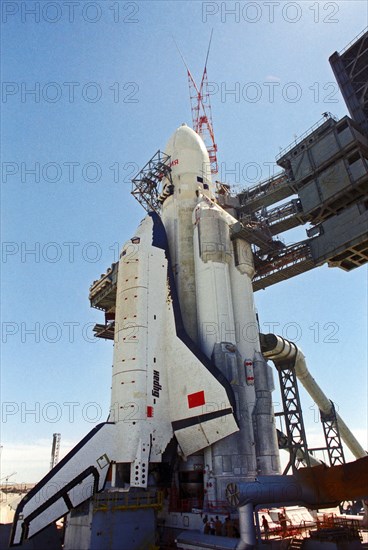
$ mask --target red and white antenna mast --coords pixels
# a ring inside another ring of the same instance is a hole
[[[204,142],[208,151],[212,175],[218,173],[217,150],[217,146],[215,140],[212,118],[212,113],[208,88],[207,63],[209,55],[213,31],[212,29],[208,48],[205,64],[200,86],[198,88],[194,79],[177,45],[177,48],[187,70],[192,114],[192,119],[193,129],[200,135]]]

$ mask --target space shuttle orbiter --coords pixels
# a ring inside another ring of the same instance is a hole
[[[143,219],[134,237],[125,244],[120,255],[117,289],[111,405],[108,421],[97,426],[24,497],[16,511],[11,538],[11,545],[19,545],[102,489],[117,467],[124,472],[125,491],[137,488],[145,489],[155,481],[150,476],[152,465],[160,463],[169,444],[175,442],[177,454],[184,458],[202,450],[212,481],[207,486],[207,499],[224,500],[226,488],[232,480],[248,481],[260,474],[266,475],[279,473],[279,454],[271,400],[272,374],[260,351],[251,280],[254,273],[251,245],[239,238],[232,238],[231,229],[237,220],[217,204],[207,150],[201,138],[189,127],[182,125],[173,133],[165,151],[170,158],[170,180],[162,180],[161,213],[151,212]]]

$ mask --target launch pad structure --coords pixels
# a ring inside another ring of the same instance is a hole
[[[287,548],[327,548],[324,544],[328,538],[331,548],[361,548],[357,524],[322,524],[308,533],[308,509],[325,509],[346,500],[359,500],[368,498],[367,454],[311,375],[299,347],[279,336],[260,334],[258,348],[226,340],[223,336],[213,340],[200,331],[203,323],[224,311],[229,317],[253,319],[252,293],[323,265],[349,271],[368,263],[368,31],[364,30],[344,51],[331,55],[330,62],[350,113],[339,120],[329,113],[275,157],[280,173],[234,195],[228,182],[210,182],[218,167],[210,110],[199,99],[198,110],[192,107],[199,130],[205,128],[208,153],[199,137],[185,125],[177,129],[164,151],[158,150],[133,180],[132,194],[149,213],[114,264],[90,287],[90,306],[104,312],[105,320],[93,328],[96,337],[115,341],[112,404],[121,402],[122,390],[132,399],[121,408],[133,407],[123,427],[126,440],[115,428],[119,423],[119,411],[111,411],[109,421],[97,427],[39,483],[18,508],[12,535],[12,545],[17,545],[57,518],[66,515],[65,550],[111,549],[128,550],[229,548],[250,549],[267,542],[269,548],[281,548],[285,532],[265,541],[257,511],[301,505],[305,511],[303,541]],[[322,464],[308,445],[299,394],[300,382],[319,407],[329,465]],[[272,406],[273,374],[266,360],[273,361],[281,389],[285,432],[275,429]],[[287,230],[306,224],[310,225],[305,239],[287,246],[277,237]],[[221,534],[203,534],[204,523],[217,515],[225,526]],[[148,382],[151,371],[141,372],[134,365],[152,352],[152,389]],[[192,100],[202,91],[207,79],[206,67],[199,88],[187,68]],[[52,481],[58,489],[40,505],[32,503]],[[278,449],[287,449],[290,458],[283,475],[279,475]],[[155,270],[162,275],[154,289],[149,292],[149,274]],[[141,404],[146,416],[133,422],[136,403]],[[354,454],[356,461],[346,465],[343,444]],[[220,409],[206,407],[210,391],[214,402],[224,402]],[[247,304],[231,302],[229,295],[247,296]],[[203,300],[200,289],[209,288],[212,280],[211,300]],[[145,335],[156,327],[158,338],[154,343]],[[150,390],[137,392],[137,378]],[[255,405],[252,414],[245,413],[247,400]],[[168,359],[168,379],[160,365]],[[175,437],[170,438],[162,427],[167,424]],[[189,412],[180,410],[183,395]],[[134,342],[134,357],[125,341]],[[146,427],[160,422],[149,435]],[[124,460],[120,458],[117,444],[123,448]],[[188,371],[179,368],[182,359]],[[72,478],[65,482],[63,471]],[[205,241],[210,233],[214,242]],[[194,389],[197,382],[205,389]]]
[[[253,281],[253,291],[260,290],[324,264],[349,271],[366,263],[368,258],[367,222],[368,146],[368,108],[367,85],[368,74],[367,31],[363,32],[339,54],[335,52],[330,58],[330,63],[351,115],[338,120],[330,113],[326,112],[321,119],[277,155],[276,162],[281,169],[279,173],[236,194],[231,193],[229,184],[219,183],[217,200],[221,206],[235,213],[239,222],[232,230],[233,234],[241,236],[253,244],[256,272]],[[162,177],[161,171],[170,172],[169,161],[162,152],[158,151],[134,179],[132,193],[146,210],[160,211],[159,186]],[[92,284],[90,291],[90,302],[92,307],[105,311],[107,322],[114,309],[118,263],[114,263],[104,276]],[[286,246],[274,237],[290,229],[307,223],[311,225],[307,232],[308,239]],[[106,323],[95,327],[96,336],[113,339],[113,330],[109,331]],[[281,201],[293,197],[285,203]]]

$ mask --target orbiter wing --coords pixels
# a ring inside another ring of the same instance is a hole
[[[27,494],[18,505],[14,519],[11,537],[11,546],[21,544],[22,539],[30,538],[49,525],[89,498],[97,491],[101,491],[105,483],[110,463],[111,457],[115,455],[115,441],[113,433],[117,426],[111,423],[104,423],[97,426]]]

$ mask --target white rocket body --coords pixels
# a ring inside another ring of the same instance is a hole
[[[13,545],[35,534],[104,487],[109,469],[113,465],[113,484],[119,477],[120,487],[145,489],[149,484],[150,464],[161,462],[170,442],[177,442],[177,452],[184,460],[194,454],[203,453],[207,497],[209,501],[224,500],[226,487],[230,481],[251,480],[258,474],[274,474],[279,472],[278,448],[271,401],[272,375],[260,352],[251,281],[254,270],[250,245],[241,239],[231,240],[230,227],[237,221],[216,204],[207,150],[202,140],[193,130],[184,125],[179,127],[168,142],[166,152],[171,158],[171,182],[164,180],[162,215],[151,213],[142,221],[135,236],[125,244],[120,256],[117,289],[115,334],[110,416],[107,422],[96,427],[21,501],[16,513],[12,536]]]
[[[207,150],[201,138],[189,127],[182,125],[176,131],[167,144],[166,151],[171,157],[173,192],[164,202],[162,208],[162,218],[167,234],[171,254],[174,259],[174,272],[184,324],[188,332],[208,358],[212,360],[231,384],[236,399],[236,416],[239,428],[238,432],[205,449],[205,466],[207,475],[209,500],[224,500],[226,484],[235,479],[254,479],[258,473],[271,474],[279,473],[279,455],[272,406],[271,393],[273,389],[272,372],[261,356],[257,321],[254,305],[252,283],[254,272],[253,257],[250,244],[240,239],[231,240],[230,227],[238,221],[216,204]]]
[[[214,198],[214,187],[212,183],[210,164],[207,151],[203,142],[195,132],[185,125],[181,125],[168,141],[165,151],[171,158],[171,174],[173,185],[173,194],[166,198],[162,207],[162,219],[167,235],[177,290],[185,329],[193,341],[197,342],[198,336],[197,310],[196,303],[197,298],[195,276],[194,258],[193,227],[192,221],[193,211],[198,201],[198,191],[209,197]]]

